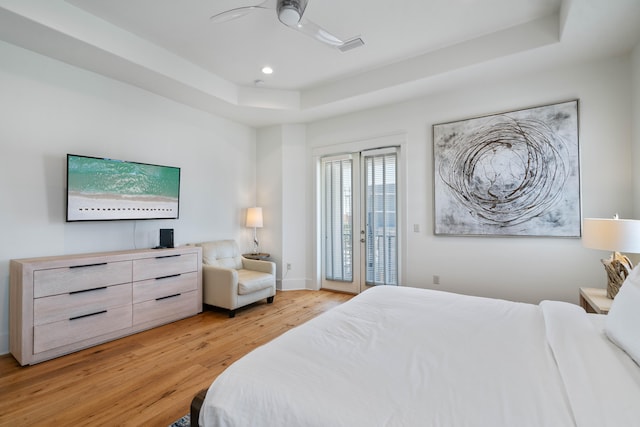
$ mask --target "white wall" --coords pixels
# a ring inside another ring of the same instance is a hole
[[[307,201],[309,195],[306,192],[306,156],[305,135],[306,127],[302,125],[284,125],[283,130],[283,163],[284,167],[282,173],[282,215],[283,229],[282,239],[283,243],[282,258],[282,290],[304,289],[310,286],[309,280],[306,276],[306,242],[304,238],[311,215],[307,214],[306,204],[297,203],[302,193]],[[287,271],[287,263],[291,268]]]
[[[543,299],[556,299],[577,302],[579,286],[603,287],[606,282],[604,270],[599,261],[607,253],[583,248],[580,239],[534,238],[447,237],[433,235],[433,212],[432,125],[439,123],[579,98],[583,217],[608,217],[617,212],[624,218],[632,215],[631,108],[631,66],[628,56],[550,70],[538,70],[534,73],[491,81],[490,76],[480,83],[412,101],[312,123],[307,128],[307,142],[310,148],[361,140],[400,131],[407,134],[407,202],[405,219],[408,226],[404,235],[407,249],[403,285],[432,288],[463,293],[537,303]],[[316,241],[308,241],[308,265],[315,269],[313,249]],[[311,184],[314,171],[308,168],[308,192],[314,191]],[[432,275],[440,275],[440,285],[432,285]],[[418,224],[421,232],[413,232],[413,224]],[[309,271],[309,277],[315,277],[315,271]]]
[[[303,289],[309,287],[309,280],[306,275],[306,242],[304,238],[308,224],[307,219],[306,204],[299,201],[305,197],[306,185],[306,158],[305,125],[282,125],[259,129],[257,137],[257,205],[263,206],[264,228],[259,231],[262,251],[270,254],[277,267],[277,287],[282,290]],[[291,264],[291,269],[287,269],[287,264]]]
[[[632,126],[633,154],[633,165],[640,165],[640,43],[638,43],[632,53],[631,59],[632,83]],[[640,167],[633,167],[633,181],[634,207],[634,218],[640,219]]]
[[[279,125],[259,130],[257,136],[257,178],[256,205],[263,207],[263,228],[259,230],[260,251],[271,254],[271,260],[276,263],[277,287],[281,289],[282,232],[283,225],[282,220],[282,146],[283,130]]]
[[[3,243],[0,247],[0,354],[8,352],[8,315],[9,259],[18,258],[151,247],[157,244],[159,228],[174,228],[176,244],[229,237],[246,242],[247,229],[243,226],[246,207],[253,205],[255,198],[255,130],[187,107],[138,89],[4,43],[0,43],[0,188],[0,223],[3,227]],[[101,156],[182,167],[180,220],[65,223],[65,165],[67,153]]]

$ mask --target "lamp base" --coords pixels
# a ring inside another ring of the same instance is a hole
[[[605,268],[608,277],[607,292],[607,297],[613,299],[617,294],[629,274],[633,268],[633,265],[629,259],[629,258],[623,255],[618,252],[614,252],[608,259],[602,259],[601,261]]]

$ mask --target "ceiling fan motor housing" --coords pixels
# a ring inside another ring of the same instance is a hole
[[[300,20],[303,14],[307,4],[307,0],[278,0],[277,9],[278,19],[284,24],[288,26],[293,26],[297,24]]]

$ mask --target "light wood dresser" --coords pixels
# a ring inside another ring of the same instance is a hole
[[[200,247],[187,246],[171,249],[149,249],[10,260],[10,351],[21,365],[33,364],[193,315],[202,311],[202,255]]]

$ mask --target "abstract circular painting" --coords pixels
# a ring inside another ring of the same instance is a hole
[[[579,237],[581,228],[579,155],[578,144],[578,100],[441,124],[433,125],[435,234],[448,235],[479,235]]]

